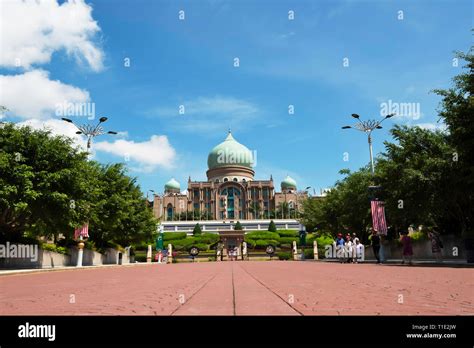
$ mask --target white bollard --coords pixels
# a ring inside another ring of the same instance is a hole
[[[172,244],[168,244],[168,254],[167,263],[172,263]]]
[[[77,267],[82,267],[83,259],[83,250],[85,245],[82,239],[82,237],[81,235],[79,240],[78,247],[79,248],[78,252]]]
[[[313,242],[314,258],[314,260],[318,260],[319,258],[318,249],[317,242],[315,239]]]
[[[147,258],[147,263],[151,263],[152,261],[152,246],[150,245],[148,245]]]

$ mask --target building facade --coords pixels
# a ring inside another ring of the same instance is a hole
[[[163,195],[154,195],[153,209],[154,215],[162,221],[209,220],[246,220],[269,219],[295,219],[301,211],[303,200],[308,197],[307,191],[298,191],[296,181],[288,176],[281,182],[279,192],[275,187],[272,176],[267,180],[255,180],[253,167],[254,157],[249,149],[235,140],[230,131],[224,141],[212,149],[208,156],[207,181],[193,181],[189,178],[187,184],[187,190],[182,192],[180,183],[173,178],[165,184]]]

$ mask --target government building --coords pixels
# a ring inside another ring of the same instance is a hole
[[[274,219],[279,228],[298,229],[299,223],[295,220],[302,208],[302,201],[308,197],[307,191],[298,191],[296,181],[288,176],[276,188],[272,176],[266,180],[256,180],[253,168],[254,156],[248,148],[236,141],[230,131],[224,141],[213,148],[208,155],[207,181],[193,181],[189,177],[186,191],[182,191],[180,183],[173,178],[166,183],[162,195],[154,194],[153,211],[156,218],[160,219],[166,230],[189,230],[193,225],[191,221],[202,221],[201,225],[210,230],[226,229],[222,226],[232,229],[232,224],[239,220],[246,229],[267,229],[270,219]]]

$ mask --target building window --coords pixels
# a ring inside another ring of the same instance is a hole
[[[224,182],[228,182],[228,178],[224,178]]]
[[[218,183],[219,183],[219,179],[216,179],[215,182]]]
[[[239,180],[237,178],[233,178],[233,181],[236,182]]]
[[[244,179],[242,179],[243,182],[247,182],[246,181],[245,177]]]

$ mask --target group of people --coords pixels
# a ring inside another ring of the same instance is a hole
[[[351,236],[348,232],[345,236],[341,233],[337,233],[336,245],[337,257],[339,258],[341,263],[358,263],[364,260],[365,247],[354,232]],[[413,256],[412,238],[409,235],[409,231],[401,232],[400,241],[402,245],[402,264],[407,263],[411,265]],[[374,256],[377,264],[383,263],[385,258],[384,259],[382,244],[384,236],[379,234],[375,230],[371,230],[370,240]],[[442,262],[442,251],[443,245],[439,233],[433,231],[428,232],[428,237],[431,242],[432,252],[438,262]]]
[[[234,247],[229,247],[228,252],[229,260],[232,261],[236,261],[238,256],[238,249],[235,245]]]
[[[364,246],[354,232],[351,236],[348,232],[344,238],[342,233],[338,233],[336,241],[336,249],[341,262],[352,263],[357,263],[364,260]]]

